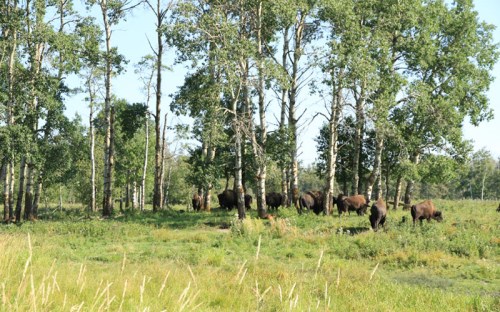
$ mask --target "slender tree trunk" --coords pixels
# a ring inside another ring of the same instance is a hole
[[[16,67],[15,67],[17,55],[17,36],[18,32],[15,28],[8,29],[9,34],[7,42],[9,43],[9,52],[8,75],[7,83],[8,87],[7,123],[7,127],[11,127],[14,123],[14,116],[13,112],[16,100],[15,97],[14,87],[15,83],[15,73]],[[13,154],[10,152],[8,162],[7,160],[4,190],[4,221],[9,222],[13,220],[14,216],[14,209],[13,205],[14,197],[13,195],[14,191],[14,184],[15,178],[14,167],[15,167]],[[12,8],[8,9],[9,14],[8,14],[7,18],[12,16],[12,11],[17,9],[18,5],[18,1],[16,0],[12,4]]]
[[[289,203],[288,174],[288,163],[282,160],[280,163],[281,175],[281,191],[283,198],[283,204],[288,207]],[[287,88],[282,88],[281,93],[281,110],[279,130],[282,137],[288,139],[288,135],[286,135],[286,127],[287,95],[289,91]],[[287,68],[289,47],[289,27],[285,27],[284,32],[283,39],[282,65],[285,70]]]
[[[332,77],[332,80],[336,82],[333,87],[331,106],[331,113],[329,121],[329,139],[328,146],[327,169],[327,176],[326,183],[323,194],[323,211],[325,215],[330,215],[334,196],[334,190],[336,166],[338,135],[338,127],[343,105],[342,83],[343,77],[343,70],[340,70],[338,77]]]
[[[26,164],[26,160],[24,155],[21,160],[19,174],[19,183],[17,200],[15,212],[15,219],[17,223],[21,222],[21,218],[22,206],[24,191],[25,182]]]
[[[226,174],[226,176],[225,189],[223,190],[228,190],[229,185],[230,175],[228,174]]]
[[[237,207],[238,211],[238,218],[241,220],[245,219],[246,215],[244,204],[244,193],[242,179],[242,144],[241,137],[242,139],[240,122],[238,117],[237,104],[239,98],[239,94],[238,96],[233,96],[232,111],[233,115],[232,124],[233,129],[235,138],[235,164],[234,173],[235,177],[234,182],[234,186],[233,188],[236,194]]]
[[[414,185],[415,182],[414,179],[409,179],[411,180],[407,180],[407,184],[406,188],[404,201],[405,207],[405,208],[409,208],[409,207],[411,203],[413,193]],[[418,165],[420,159],[420,155],[421,154],[418,153],[414,154],[411,160],[416,165]]]
[[[14,211],[14,203],[15,177],[15,172],[14,163],[15,162],[11,161],[9,166],[10,172],[8,173],[10,177],[9,180],[10,180],[9,189],[9,197],[8,195],[9,201],[8,207],[9,209],[9,219],[10,221],[15,220]]]
[[[364,81],[361,89],[360,94],[356,100],[356,128],[354,142],[354,148],[353,163],[352,172],[353,176],[352,185],[352,195],[361,194],[360,175],[360,159],[362,146],[363,136],[363,131],[365,120],[364,114],[365,98],[365,94],[366,82]]]
[[[136,181],[133,181],[132,186],[132,208],[133,210],[137,209],[138,203],[137,189],[137,185]]]
[[[114,159],[115,147],[114,148],[115,136],[115,127],[114,129],[115,121],[115,106],[113,105],[111,106],[110,117],[110,140],[109,161],[109,170],[110,186],[109,193],[110,191],[111,206],[112,210],[110,211],[113,211],[113,207],[114,203],[113,198],[113,192],[114,170],[115,163]]]
[[[96,211],[96,175],[95,152],[95,142],[94,117],[94,98],[91,83],[89,77],[88,83],[90,102],[89,126],[90,144],[90,151],[91,173],[90,177],[91,195],[89,209],[90,214],[91,213]]]
[[[139,198],[143,198],[144,196],[145,191],[144,190],[140,185],[139,187],[138,194]],[[139,208],[141,212],[143,212],[145,208],[145,206]],[[132,191],[135,192],[137,192],[137,190]]]
[[[36,185],[34,198],[33,201],[33,215],[36,220],[38,217],[38,211],[40,203],[42,190],[43,190],[43,173],[41,172],[39,172],[38,176],[38,180]]]
[[[9,195],[10,175],[10,163],[7,162],[3,167],[2,169],[5,173],[2,173],[4,180],[4,184],[3,197],[4,195],[3,202],[4,206],[3,219],[4,223],[9,221]]]
[[[62,211],[63,202],[62,193],[62,186],[59,186],[59,210]]]
[[[106,52],[105,79],[105,120],[106,130],[104,140],[104,174],[103,181],[104,185],[103,192],[103,216],[107,217],[111,216],[113,212],[112,183],[112,137],[112,116],[111,89],[112,61],[111,56],[111,26],[108,20],[108,13],[107,0],[102,0],[100,4],[105,33]]]
[[[236,131],[235,136],[236,136],[235,145],[235,171],[234,190],[236,194],[238,214],[238,219],[242,220],[246,218],[246,213],[244,205],[244,193],[242,179],[242,163],[241,144],[242,146],[241,137],[241,131],[239,128],[238,121],[237,118],[234,122],[236,127]]]
[[[482,179],[481,188],[481,201],[485,200],[484,199],[484,193],[485,185],[486,175],[486,171],[483,175]]]
[[[160,13],[160,1],[157,1],[157,50],[156,55],[157,59],[156,68],[157,72],[156,89],[156,103],[155,126],[156,139],[155,144],[155,179],[153,207],[153,211],[157,211],[162,208],[163,200],[162,173],[162,143],[161,145],[162,137],[160,132],[161,112],[161,99],[162,95],[161,91],[162,83],[162,67],[163,45],[162,36],[163,32],[159,30],[162,25],[162,16]]]
[[[34,164],[30,162],[29,162],[27,166],[26,190],[25,193],[25,200],[24,205],[25,203],[24,212],[24,220],[32,220],[34,219],[32,206],[33,206],[33,190]]]
[[[384,139],[380,133],[376,133],[376,145],[374,162],[373,169],[367,182],[366,190],[365,194],[367,201],[370,201],[372,196],[373,186],[376,181],[377,177],[379,177],[381,170],[381,159],[384,141]]]
[[[248,168],[247,162],[245,156],[246,155],[248,154],[247,149],[247,145],[243,143],[248,141],[246,130],[240,135],[242,135],[241,142],[243,142],[241,147],[242,151],[241,150],[242,158],[242,184],[244,193],[246,194],[247,190],[246,186],[247,178],[247,166]],[[243,118],[247,118],[246,115],[248,114],[245,112],[242,113]]]
[[[131,192],[130,179],[130,169],[128,170],[127,171],[126,183],[125,188],[125,207],[128,208],[130,207],[130,197]]]
[[[377,199],[382,198],[383,198],[383,194],[382,179],[382,174],[380,171],[377,177],[377,190],[375,198]]]
[[[257,43],[258,57],[257,61],[258,79],[258,102],[260,126],[260,141],[259,143],[255,137],[255,133],[252,129],[254,145],[254,153],[258,162],[257,179],[257,210],[259,218],[267,218],[266,199],[265,200],[266,192],[267,164],[266,148],[267,138],[267,133],[265,99],[265,94],[264,85],[265,75],[262,31],[262,1],[259,0],[257,16]]]
[[[296,114],[296,104],[298,92],[299,64],[302,54],[302,45],[303,33],[305,25],[305,20],[306,14],[302,13],[298,19],[295,27],[294,38],[295,38],[293,56],[290,91],[289,94],[289,124],[291,139],[291,181],[292,201],[297,211],[300,211],[299,206],[299,190],[298,167],[298,146],[297,141],[298,135],[298,131],[297,127],[298,121]]]
[[[349,193],[348,188],[348,183],[347,178],[343,178],[342,190],[342,194],[346,195]],[[342,167],[341,174],[342,172],[344,177],[346,176],[345,172],[346,168],[347,167],[344,159],[342,158],[340,163],[341,169]]]
[[[36,94],[36,86],[41,69],[45,42],[34,42],[40,38],[30,38],[27,43],[30,53],[30,79],[29,83],[30,87],[29,96],[29,102],[28,109],[33,115],[29,117],[27,123],[34,141],[35,143],[38,125],[38,115],[36,114],[38,105],[38,98]],[[33,187],[35,166],[33,156],[26,156],[25,159],[27,163],[26,182],[24,217],[25,220],[33,220]],[[31,36],[34,31],[39,29],[45,14],[45,6],[43,3],[41,7],[35,5],[35,11],[36,18],[33,30],[28,24],[28,31]],[[26,5],[26,16],[30,16],[30,11],[29,4]]]
[[[395,190],[394,201],[394,205],[393,209],[396,210],[398,207],[401,194],[402,184],[402,177],[400,173],[397,178]]]
[[[211,211],[211,197],[213,185],[209,180],[204,191],[204,195],[203,200],[204,200],[203,205],[203,209],[209,212]],[[211,146],[208,153],[207,162],[207,166],[211,165],[215,159],[216,149],[214,146]],[[171,170],[171,166],[169,169]]]
[[[124,213],[123,206],[123,188],[120,189],[119,205],[119,209],[120,213]]]
[[[165,161],[167,149],[166,131],[167,127],[167,114],[165,114],[164,117],[164,121],[161,139],[161,153],[160,158],[161,156],[160,169],[160,183],[159,187],[161,188],[160,196],[161,204],[158,208],[163,209],[164,183],[164,175]]]
[[[165,187],[164,203],[165,207],[169,208],[169,193],[171,182],[172,164],[172,162],[170,162],[168,168],[167,177],[167,181]],[[209,195],[205,196],[209,198],[205,200],[205,205],[209,205],[205,207],[209,207],[208,210],[210,210],[210,193],[206,193]]]
[[[387,161],[385,180],[385,198],[387,199],[389,198],[390,190],[390,165],[389,161]]]
[[[142,190],[145,190],[145,186],[146,178],[148,164],[148,160],[149,132],[149,122],[148,118],[146,118],[145,125],[145,141],[144,156],[144,160],[143,171],[141,179],[141,186],[140,186]],[[142,211],[144,210],[145,200],[144,192],[145,191],[141,192],[139,207],[140,205],[140,210]]]

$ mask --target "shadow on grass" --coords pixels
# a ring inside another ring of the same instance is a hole
[[[102,211],[91,213],[82,208],[58,209],[44,208],[40,208],[38,212],[38,221],[43,222],[62,222],[66,221],[75,222],[83,222],[93,220],[98,220],[148,225],[152,225],[159,228],[167,227],[174,229],[181,229],[206,227],[222,229],[229,229],[231,220],[237,214],[236,210],[229,211],[221,208],[215,208],[208,212],[203,211],[201,212],[187,211],[180,209],[169,209],[156,212],[150,210],[142,211],[129,209],[122,212],[115,210],[115,214],[109,218],[102,218]],[[257,212],[246,212],[249,215],[255,214]],[[24,221],[17,225],[23,225]]]
[[[427,287],[434,288],[447,289],[453,286],[454,282],[453,280],[436,276],[430,276],[422,274],[404,274],[406,275],[397,276],[393,278],[395,280],[401,283],[407,284]]]
[[[351,235],[357,235],[366,232],[370,231],[370,228],[368,227],[343,227],[342,230],[344,233],[348,233]]]

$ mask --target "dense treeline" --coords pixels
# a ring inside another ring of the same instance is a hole
[[[472,152],[471,144],[463,139],[462,124],[467,119],[476,125],[493,117],[485,94],[492,79],[490,72],[498,57],[498,49],[492,38],[492,26],[480,21],[471,1],[408,0],[402,1],[253,0],[225,1],[196,0],[174,1],[87,0],[85,6],[97,8],[100,14],[94,18],[86,11],[76,11],[71,1],[29,1],[5,0],[0,3],[0,65],[1,143],[4,221],[36,218],[41,201],[66,198],[86,204],[91,212],[101,208],[104,216],[112,216],[117,197],[121,208],[145,209],[145,203],[152,203],[154,212],[172,203],[188,202],[193,190],[204,198],[203,208],[209,212],[214,191],[231,188],[236,192],[239,218],[245,218],[244,193],[252,193],[256,199],[258,216],[267,217],[265,194],[270,191],[282,193],[287,203],[297,206],[300,192],[313,188],[323,190],[325,214],[336,193],[363,194],[368,198],[384,197],[398,204],[400,197],[408,205],[414,197],[479,198],[498,198],[499,166],[487,151]],[[113,77],[121,74],[128,62],[113,41],[113,30],[130,12],[145,7],[154,19],[156,40],[152,40],[144,57],[136,66],[136,74],[145,95],[144,103],[130,103],[112,90]],[[308,90],[328,104],[315,118],[326,118],[327,122],[316,139],[318,146],[318,161],[314,168],[299,168],[300,147],[298,141]],[[166,48],[176,50],[176,62],[188,65],[190,69],[183,84],[167,102],[161,84],[168,80],[164,58]],[[65,102],[71,92],[84,92],[90,108],[90,120],[68,119],[64,114]],[[170,112],[194,119],[190,131],[181,125],[169,125],[161,105],[170,102]],[[76,73],[81,78],[81,90],[69,90],[64,78]],[[200,142],[188,148],[189,156],[183,156],[177,142],[186,137]]]

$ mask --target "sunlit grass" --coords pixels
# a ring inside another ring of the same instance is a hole
[[[311,310],[342,311],[500,311],[500,218],[495,203],[435,201],[445,218],[443,223],[433,222],[414,227],[410,221],[401,222],[403,216],[410,216],[408,211],[389,211],[386,228],[376,233],[369,230],[368,216],[317,216],[311,213],[298,216],[294,210],[281,208],[272,221],[257,219],[253,210],[243,223],[235,219],[235,213],[214,209],[212,213],[179,212],[182,206],[172,211],[117,214],[115,218],[103,221],[98,214],[87,216],[83,208],[73,207],[55,211],[46,211],[39,222],[0,226],[0,306],[2,311],[206,311],[307,311]]]

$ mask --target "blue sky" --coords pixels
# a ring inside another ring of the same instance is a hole
[[[147,39],[148,35],[151,42],[155,42],[154,23],[154,15],[144,7],[136,9],[128,19],[114,28],[112,39],[113,46],[117,46],[120,53],[125,55],[129,62],[126,73],[115,78],[112,83],[112,89],[114,94],[131,102],[145,102],[145,95],[141,90],[141,84],[138,78],[134,73],[134,65],[145,55],[151,53]],[[473,140],[475,149],[478,150],[484,148],[490,151],[495,158],[500,157],[500,145],[497,140],[500,135],[500,63],[496,63],[492,74],[496,79],[491,85],[488,95],[490,102],[490,106],[494,111],[494,119],[488,122],[483,122],[477,128],[469,124],[464,125],[464,138]],[[306,164],[312,163],[316,158],[316,148],[313,138],[317,136],[321,125],[324,121],[318,120],[311,121],[314,111],[322,109],[324,103],[308,103],[309,96],[305,90],[300,96],[299,102],[301,102],[300,111],[307,109],[302,122],[303,128],[300,133],[300,141],[299,160]],[[496,0],[474,0],[480,19],[496,26],[494,33],[494,39],[496,43],[500,42],[500,1]],[[168,95],[174,93],[182,83],[186,70],[183,65],[173,66],[173,71],[165,72],[163,77],[163,96],[162,111],[167,112],[171,100]],[[76,112],[82,116],[84,121],[88,120],[88,106],[83,100],[83,94],[66,99],[67,116],[74,116]],[[189,122],[189,118],[177,118],[170,113],[168,124],[182,123]],[[174,58],[173,51],[167,51],[165,58],[166,65],[173,65]],[[74,78],[67,81],[74,87],[79,83]],[[271,114],[268,121],[273,122],[274,118]],[[174,139],[170,136],[169,141]],[[150,107],[153,109],[153,102]]]
[[[490,151],[494,157],[499,158],[500,156],[500,146],[499,142],[500,130],[500,62],[497,62],[492,73],[492,75],[497,79],[491,84],[490,89],[487,93],[490,101],[490,106],[494,111],[494,119],[488,122],[484,122],[477,127],[467,124],[464,125],[464,134],[466,138],[474,141],[474,145],[476,150],[484,148]],[[494,41],[499,44],[500,40],[500,1],[496,0],[476,0],[474,2],[479,15],[480,19],[488,23],[496,26],[494,33]]]

